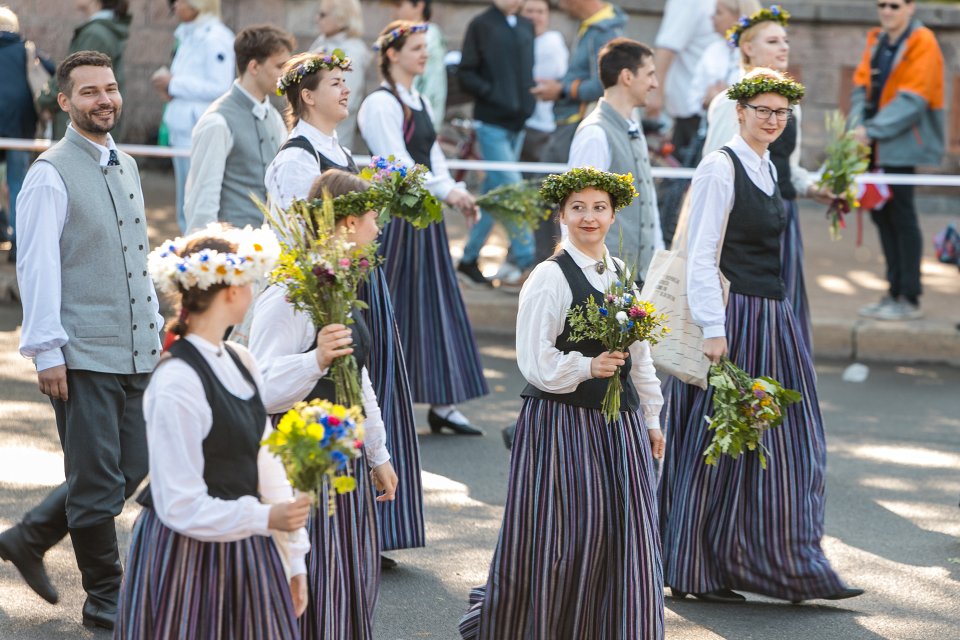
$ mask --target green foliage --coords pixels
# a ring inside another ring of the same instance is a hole
[[[278,79],[276,92],[276,96],[283,96],[293,84],[299,84],[304,76],[322,69],[328,70],[339,69],[350,71],[352,67],[351,59],[347,57],[342,49],[337,48],[328,54],[317,55],[291,69]]]
[[[605,291],[599,305],[593,296],[584,303],[568,310],[568,318],[571,328],[570,339],[574,342],[597,340],[609,351],[625,352],[634,342],[645,341],[655,345],[669,330],[664,326],[665,316],[657,313],[653,305],[649,302],[638,299],[638,292],[632,284],[636,278],[628,269],[622,276],[623,280],[617,280]],[[622,385],[619,368],[609,380],[602,406],[603,413],[608,422],[613,422],[619,416]]]
[[[840,239],[840,230],[846,227],[844,215],[860,207],[857,197],[858,191],[855,179],[869,168],[870,148],[860,143],[846,127],[845,120],[841,112],[835,111],[826,117],[825,127],[830,140],[826,148],[826,157],[822,175],[818,183],[821,188],[826,187],[837,196],[829,206],[826,214],[830,224],[831,237],[835,240]]]
[[[764,75],[747,77],[732,85],[727,91],[727,97],[738,102],[745,102],[758,95],[769,93],[773,93],[783,96],[792,104],[799,102],[805,95],[805,86],[791,79],[786,78],[782,80]]]
[[[502,185],[491,190],[477,199],[476,203],[480,208],[489,213],[505,224],[511,224],[532,231],[539,227],[540,223],[550,217],[551,210],[540,195],[539,186],[536,181],[526,180],[516,183]]]
[[[711,367],[708,383],[713,387],[713,416],[706,418],[709,429],[714,431],[712,440],[703,454],[706,464],[715,465],[722,454],[737,459],[744,451],[757,451],[762,468],[766,469],[765,448],[761,441],[764,432],[781,424],[783,420],[783,410],[790,405],[798,402],[803,398],[799,392],[785,388],[775,379],[768,377],[753,378],[726,358]]]
[[[418,164],[411,168],[401,165],[392,155],[386,158],[378,156],[373,157],[369,166],[360,171],[360,176],[371,183],[371,196],[381,214],[381,224],[386,224],[390,218],[401,218],[420,230],[443,220],[442,205],[438,199],[425,188],[426,167]]]
[[[540,191],[541,198],[549,204],[558,205],[564,201],[569,194],[582,191],[587,188],[592,187],[609,194],[614,209],[618,210],[630,204],[638,195],[633,183],[633,177],[630,173],[622,175],[599,170],[591,167],[573,168],[562,174],[551,174],[543,181]]]
[[[314,400],[309,403],[299,402],[283,416],[275,429],[262,443],[268,450],[279,458],[284,466],[289,480],[294,489],[313,494],[316,498],[322,493],[325,480],[328,487],[329,509],[332,515],[334,506],[333,496],[355,490],[357,481],[351,474],[350,461],[359,456],[363,438],[363,416],[358,407],[347,408],[324,400]]]

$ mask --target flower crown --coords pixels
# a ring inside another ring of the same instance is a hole
[[[789,12],[775,4],[771,5],[769,9],[761,9],[750,16],[741,16],[737,23],[730,29],[726,33],[726,38],[730,46],[735,48],[739,46],[740,38],[744,31],[762,22],[776,22],[785,28],[791,16]]]
[[[204,291],[214,284],[241,285],[252,283],[271,272],[280,253],[280,247],[274,232],[266,225],[256,230],[248,226],[241,230],[217,223],[212,223],[205,228],[187,236],[165,241],[150,253],[148,259],[148,268],[158,290],[164,293],[171,294],[196,287]],[[209,237],[221,238],[237,247],[237,252],[222,252],[208,248],[183,256],[186,246],[195,239]]]
[[[337,48],[328,54],[318,54],[288,71],[278,79],[276,92],[277,96],[283,96],[292,85],[299,84],[306,75],[322,70],[340,69],[344,71],[351,71],[352,62],[341,49]]]
[[[618,210],[630,204],[638,195],[635,188],[632,174],[618,174],[606,172],[590,167],[583,167],[569,170],[562,174],[552,174],[545,179],[540,189],[540,194],[545,202],[558,205],[564,201],[571,193],[578,192],[590,187],[606,192],[610,196],[614,209]]]
[[[373,50],[378,52],[387,50],[396,40],[402,37],[413,34],[426,32],[428,29],[428,23],[414,24],[411,26],[405,26],[396,28],[385,34],[380,35],[373,45]]]
[[[385,204],[382,194],[374,189],[367,189],[363,191],[350,192],[333,198],[334,215],[335,219],[339,220],[348,216],[361,216],[370,210],[379,211]],[[322,206],[322,199],[312,201],[312,206]]]
[[[747,77],[731,86],[726,93],[729,99],[742,103],[758,95],[766,93],[775,93],[787,98],[791,104],[798,103],[804,96],[806,87],[787,76],[778,78],[767,75],[756,75]]]

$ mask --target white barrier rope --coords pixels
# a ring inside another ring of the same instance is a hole
[[[546,174],[567,171],[567,165],[559,163],[541,163],[470,160],[450,158],[446,162],[450,169],[493,171],[510,171]],[[857,183],[865,184],[907,185],[945,187],[960,187],[960,175],[908,174],[882,174],[868,173],[857,177]],[[119,149],[133,156],[164,158],[181,157],[189,157],[191,149],[143,145],[119,144]],[[32,151],[44,151],[51,146],[50,140],[0,138],[0,149]],[[667,179],[691,179],[695,169],[680,167],[655,167],[651,168],[653,177]],[[356,155],[355,159],[361,166],[370,162],[370,156]]]

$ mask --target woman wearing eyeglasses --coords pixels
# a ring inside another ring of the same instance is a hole
[[[776,71],[756,68],[726,93],[734,101],[739,130],[722,149],[708,154],[697,168],[690,189],[687,290],[692,320],[703,329],[705,354],[716,363],[724,355],[752,376],[769,376],[802,393],[802,401],[785,409],[783,425],[765,432],[761,442],[767,449],[767,469],[763,469],[756,455],[749,452],[736,459],[723,457],[715,467],[704,464],[703,453],[713,436],[704,423],[712,414],[712,392],[670,378],[665,384],[666,453],[660,490],[661,533],[665,582],[677,598],[690,594],[706,602],[737,603],[746,600],[736,589],[796,602],[811,599],[841,599],[860,595],[863,590],[848,588],[831,567],[822,550],[826,448],[812,359],[802,340],[799,323],[786,296],[780,257],[780,238],[787,221],[769,148],[783,133],[794,105],[803,97],[804,87]],[[730,281],[729,301],[723,301],[721,275]]]
[[[798,196],[812,197],[827,204],[831,201],[833,194],[816,186],[814,177],[800,165],[801,135],[801,111],[798,104],[785,123],[784,132],[770,147],[771,159],[777,170],[777,179],[787,217],[787,224],[782,241],[782,265],[787,297],[790,301],[798,318],[804,342],[812,354],[812,339],[809,308],[803,272],[803,245],[799,221],[797,200]],[[728,35],[729,44],[739,47],[744,74],[754,68],[761,67],[786,72],[788,68],[790,47],[786,28],[790,15],[776,4],[742,19]],[[703,152],[704,156],[718,149],[738,132],[736,103],[722,92],[711,101],[707,116],[708,126]]]

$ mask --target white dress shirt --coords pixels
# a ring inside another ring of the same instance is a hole
[[[210,223],[217,221],[220,209],[220,198],[227,158],[232,150],[234,139],[225,118],[221,113],[206,111],[192,131],[190,171],[188,175],[184,204],[184,210],[188,230],[204,228]],[[235,87],[250,100],[251,111],[257,120],[264,121],[274,131],[275,139],[284,139],[287,132],[283,118],[266,97],[260,102],[236,81]]]
[[[60,238],[69,213],[68,196],[65,183],[53,165],[45,161],[37,161],[29,168],[17,200],[17,275],[21,297],[23,316],[19,352],[25,357],[34,359],[37,372],[65,364],[62,348],[69,339],[60,321],[61,293],[61,273]],[[107,166],[110,151],[117,149],[112,137],[107,134],[107,146],[102,146],[84,137],[100,154],[100,166]],[[150,284],[152,307],[157,316],[157,326],[162,327],[165,321],[159,312],[158,298],[151,280]]]
[[[261,395],[268,412],[274,414],[288,411],[295,403],[304,399],[328,370],[320,368],[314,345],[318,331],[307,314],[296,310],[285,300],[283,287],[275,285],[268,288],[258,297],[249,338],[251,351],[261,365],[264,383]],[[391,460],[386,445],[386,433],[376,395],[365,366],[361,366],[361,382],[364,413],[364,446],[369,466],[372,468]]]
[[[293,199],[305,199],[309,194],[312,184],[321,173],[318,158],[305,150],[298,148],[288,148],[280,151],[267,168],[265,176],[265,185],[270,204],[281,209],[287,208]],[[331,137],[307,122],[300,120],[288,136],[287,140],[301,136],[305,136],[315,150],[333,162],[342,166],[347,164],[347,155],[339,143],[336,130]]]
[[[717,254],[718,243],[724,231],[724,222],[734,203],[734,170],[732,162],[721,150],[706,155],[697,168],[691,184],[688,229],[687,296],[693,321],[703,329],[704,338],[724,337],[726,320]],[[761,158],[738,134],[726,143],[736,154],[751,181],[767,195],[773,195],[776,185],[776,170],[767,151]]]
[[[551,30],[535,37],[534,44],[534,54],[533,77],[536,82],[547,80],[561,80],[568,69],[569,51],[563,36],[560,32]],[[549,133],[555,130],[556,122],[553,110],[554,101],[537,100],[534,112],[526,122],[525,126],[540,131]]]
[[[704,159],[709,153],[719,149],[730,139],[739,134],[739,123],[736,111],[736,102],[728,98],[725,92],[721,92],[711,101],[707,115],[707,132],[702,152]],[[800,105],[792,105],[793,113],[791,117],[795,119],[797,135],[796,145],[789,158],[789,162],[791,177],[791,183],[799,195],[806,195],[809,189],[816,181],[816,177],[800,165],[800,160],[802,145],[801,131],[802,127],[802,114]]]
[[[675,58],[670,66],[663,86],[665,111],[673,118],[686,118],[703,113],[702,94],[693,84],[696,70],[705,49],[714,42],[721,39],[714,29],[711,17],[715,9],[716,0],[667,0],[657,36],[655,47],[675,51]]]
[[[232,501],[210,496],[204,478],[203,442],[212,429],[213,415],[205,395],[200,377],[190,365],[179,359],[173,358],[158,365],[145,392],[144,405],[150,472],[150,489],[156,514],[166,526],[181,534],[201,541],[214,542],[236,541],[255,535],[286,537],[285,547],[291,575],[306,574],[305,556],[310,547],[305,528],[289,533],[271,531],[268,526],[271,504],[290,499],[293,494],[281,461],[262,446],[258,454],[258,489],[263,501],[254,496],[244,496]],[[243,400],[251,398],[255,391],[225,350],[195,335],[184,338],[198,349],[219,380],[230,393]],[[258,384],[263,387],[255,363],[246,348],[230,343]],[[273,430],[268,419],[264,425],[264,438]]]
[[[572,292],[559,265],[547,259],[535,268],[521,290],[517,320],[516,344],[518,365],[525,379],[538,389],[555,394],[572,393],[582,383],[592,378],[590,367],[592,359],[576,351],[565,353],[558,350],[555,344],[565,325],[567,314],[573,302]],[[630,377],[639,395],[642,412],[648,429],[658,429],[660,412],[663,402],[660,384],[653,365],[649,344],[645,342],[635,342],[629,349],[632,360]],[[606,290],[617,278],[616,269],[608,268],[602,275],[596,272],[597,261],[578,250],[567,238],[561,244],[583,271],[590,285],[600,291]],[[623,262],[610,256],[607,251],[604,258],[608,266],[614,261],[620,268],[624,268]]]
[[[386,157],[392,155],[403,165],[410,167],[416,164],[407,150],[403,135],[403,110],[395,97],[386,91],[375,91],[366,97],[361,106],[358,116],[358,122],[361,133],[372,154]],[[448,170],[445,157],[438,143],[435,141],[430,151],[431,171],[427,172],[425,185],[428,190],[441,200],[446,200],[450,191],[456,188],[465,190],[465,185],[454,180]],[[414,111],[420,111],[425,104],[428,114],[432,117],[431,107],[426,101],[421,105],[420,94],[414,89],[408,89],[398,84],[397,89],[399,97],[407,107]],[[385,82],[380,86],[389,87]]]
[[[229,89],[236,75],[236,68],[234,48],[234,34],[216,16],[205,14],[190,22],[182,23],[175,29],[174,36],[177,46],[170,70],[171,78],[167,91],[171,98],[164,111],[163,120],[169,131],[170,145],[174,147],[189,147],[194,126],[211,103]]]

